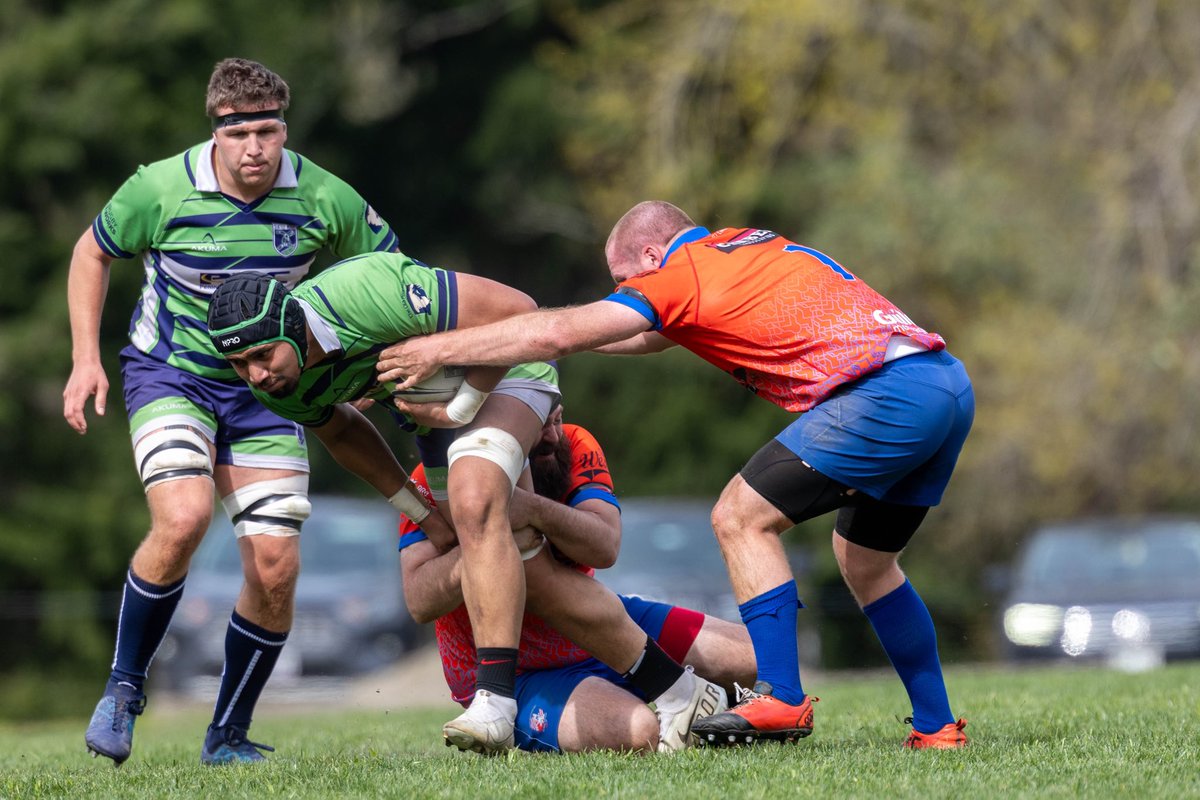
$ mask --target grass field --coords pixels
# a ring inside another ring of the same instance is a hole
[[[203,769],[198,763],[199,743],[208,717],[197,712],[150,712],[138,722],[134,755],[120,770],[87,756],[82,742],[85,720],[0,727],[0,797],[7,798],[311,798],[395,797],[534,798],[833,798],[1200,797],[1200,663],[1132,675],[1091,668],[1008,670],[997,668],[958,668],[947,671],[955,712],[968,718],[972,747],[958,752],[904,752],[898,747],[908,728],[900,720],[909,712],[899,682],[889,676],[820,676],[805,686],[820,697],[814,735],[794,746],[769,746],[732,750],[694,750],[671,756],[636,757],[607,753],[570,756],[512,756],[488,760],[442,747],[439,725],[455,713],[453,707],[403,711],[309,712],[261,712],[251,737],[278,747],[267,765]]]

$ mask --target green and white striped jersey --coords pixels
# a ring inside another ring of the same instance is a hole
[[[457,273],[427,266],[399,253],[374,253],[343,260],[297,286],[291,294],[303,303],[309,328],[328,355],[316,364],[305,365],[296,390],[283,399],[252,389],[262,404],[279,416],[310,426],[320,426],[331,418],[334,405],[366,397],[387,401],[391,390],[377,381],[376,363],[383,348],[409,337],[445,331],[458,327]],[[557,369],[549,363],[535,362],[512,367],[504,381],[558,393]]]
[[[210,378],[236,380],[236,374],[213,348],[207,334],[207,309],[210,296],[220,282],[241,271],[269,274],[291,287],[306,276],[318,250],[328,247],[337,258],[396,249],[397,238],[392,230],[349,184],[292,151],[285,149],[279,175],[270,193],[248,204],[221,193],[212,164],[214,143],[211,139],[176,156],[140,168],[118,190],[93,222],[92,233],[102,250],[114,258],[132,258],[141,252],[145,271],[140,300],[131,318],[130,339],[137,349],[176,368]]]

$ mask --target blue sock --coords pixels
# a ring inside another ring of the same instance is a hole
[[[119,617],[115,652],[110,681],[115,682],[126,682],[140,689],[144,686],[149,666],[165,635],[176,607],[181,598],[186,576],[171,584],[164,586],[152,584],[138,577],[130,569],[127,574]]]
[[[796,633],[798,608],[802,607],[794,580],[788,582],[755,597],[739,606],[739,611],[751,637],[757,664],[757,680],[769,683],[773,690],[773,696],[789,704],[798,705],[806,699],[800,682],[797,637]]]
[[[913,728],[922,733],[933,733],[954,720],[951,712],[938,654],[935,629],[927,608],[908,580],[899,588],[862,608],[907,691],[913,710]]]
[[[287,639],[287,632],[280,633],[269,631],[243,618],[234,610],[227,630],[225,644],[226,658],[213,719],[216,726],[234,725],[245,730],[249,729],[254,708]]]

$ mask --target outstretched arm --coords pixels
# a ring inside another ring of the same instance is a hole
[[[655,331],[647,331],[624,340],[594,348],[593,352],[609,355],[636,355],[656,353],[668,349],[676,344]]]
[[[500,366],[555,359],[570,354],[625,340],[650,328],[648,320],[636,311],[621,304],[602,300],[583,306],[543,310],[512,317],[477,327],[465,328],[425,337],[413,337],[388,348],[381,353],[377,366],[382,381],[398,381],[398,388],[406,388],[433,374],[441,366],[447,364],[466,364]]]

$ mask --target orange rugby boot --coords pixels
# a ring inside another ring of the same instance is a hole
[[[724,712],[698,719],[692,725],[692,732],[700,745],[717,746],[752,744],[761,739],[791,742],[811,735],[813,727],[813,703],[819,699],[808,695],[803,702],[797,705],[788,704],[772,696],[772,686],[759,680],[751,691],[736,685],[738,703]]]
[[[960,719],[955,722],[947,724],[935,732],[927,734],[912,730],[902,746],[907,749],[954,749],[966,747],[969,740],[963,731],[967,723],[965,719]],[[909,717],[905,720],[907,724],[911,724],[913,718]]]

